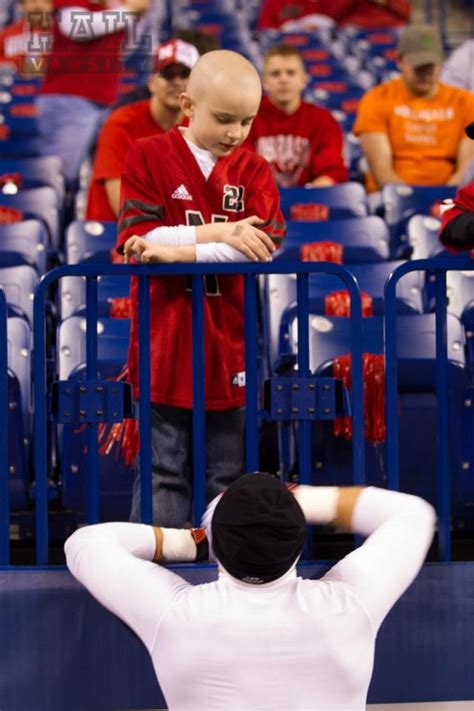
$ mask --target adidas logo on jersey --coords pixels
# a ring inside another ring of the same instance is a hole
[[[184,184],[181,184],[174,192],[171,197],[175,199],[187,200],[191,200],[193,199]]]

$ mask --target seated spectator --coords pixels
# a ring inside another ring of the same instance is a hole
[[[207,52],[216,50],[220,47],[219,42],[216,36],[196,29],[184,29],[174,32],[173,39],[179,39],[194,46],[197,50],[200,56]],[[151,94],[148,83],[136,88],[120,97],[113,108],[118,108],[136,101],[151,98]]]
[[[52,39],[50,29],[52,6],[52,0],[21,0],[22,17],[19,21],[4,28],[0,32],[0,65],[12,65],[22,76],[40,75],[44,73],[46,65],[46,57],[51,49]]]
[[[263,0],[261,5],[260,14],[257,23],[257,29],[262,30],[280,27],[287,22],[297,20],[304,16],[318,14],[325,14],[324,7],[328,4],[326,0]]]
[[[449,251],[458,252],[474,249],[474,182],[472,182],[458,191],[454,200],[454,206],[443,213],[440,235],[441,242]]]
[[[115,220],[119,212],[120,189],[120,177],[127,152],[134,140],[164,132],[175,126],[182,119],[179,97],[186,88],[187,79],[192,68],[199,56],[197,49],[192,45],[180,40],[173,40],[160,46],[157,54],[155,72],[148,81],[151,98],[129,104],[117,109],[110,114],[104,125],[99,137],[89,194],[86,215],[87,219],[106,220]]]
[[[117,98],[122,67],[121,56],[127,29],[133,30],[134,18],[147,10],[151,0],[54,0],[55,17],[53,27],[53,45],[44,81],[38,97],[39,121],[43,155],[58,155],[63,161],[63,172],[69,189],[73,191],[77,187],[80,165],[92,147],[108,110]]]
[[[474,180],[458,191],[455,198],[453,207],[443,213],[440,234],[441,243],[450,251],[457,252],[474,249]],[[466,135],[472,140],[474,140],[474,120],[465,129]]]
[[[311,14],[319,14],[326,15],[335,20],[338,25],[353,25],[369,29],[403,25],[407,23],[410,17],[411,9],[411,3],[405,0],[267,0],[262,3],[258,24],[258,29],[278,28],[286,22],[304,17]]]
[[[348,180],[348,172],[343,160],[343,137],[341,129],[328,110],[303,101],[302,94],[307,80],[303,57],[294,47],[278,45],[268,49],[264,57],[263,85],[268,95],[263,98],[259,111],[253,123],[246,146],[252,148],[265,158],[270,165],[276,183],[282,187],[299,185],[328,186]]]
[[[459,184],[464,171],[473,154],[473,147],[468,138],[464,136],[464,127],[474,115],[474,95],[462,89],[451,87],[439,82],[442,59],[442,50],[439,38],[434,28],[421,25],[408,28],[400,37],[398,48],[401,77],[386,82],[369,90],[361,100],[353,132],[359,137],[363,151],[367,159],[370,172],[367,177],[367,187],[369,191],[376,191],[388,183],[406,183],[416,185]]]
[[[441,75],[441,79],[444,83],[474,92],[474,39],[469,39],[464,42],[452,52],[448,60],[444,64]]]

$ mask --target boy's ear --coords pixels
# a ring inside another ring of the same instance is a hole
[[[180,102],[181,110],[186,117],[192,118],[194,111],[194,102],[191,96],[184,91],[180,96]]]

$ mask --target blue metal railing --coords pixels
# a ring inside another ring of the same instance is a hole
[[[473,259],[468,258],[464,259],[456,257],[441,257],[433,259],[416,260],[400,265],[388,278],[385,288],[385,307],[384,318],[386,385],[387,471],[389,488],[399,490],[399,438],[397,357],[396,340],[396,289],[398,281],[407,273],[415,271],[435,272],[436,278],[435,294],[436,298],[436,371],[437,433],[437,506],[439,534],[438,539],[439,558],[443,561],[451,561],[451,542],[450,519],[451,505],[449,459],[448,402],[447,316],[446,271],[474,271]]]
[[[203,276],[210,266],[194,264],[181,265],[125,266],[81,264],[60,267],[44,276],[36,292],[34,304],[34,423],[36,494],[36,564],[45,565],[48,561],[48,481],[50,477],[48,454],[48,416],[46,367],[47,349],[44,314],[48,290],[64,276],[87,277],[87,295],[86,376],[88,380],[96,380],[98,367],[97,350],[97,280],[100,275],[140,276],[139,296],[140,390],[141,480],[141,512],[143,522],[152,521],[150,375],[150,323],[149,278],[155,276],[192,274],[193,295],[193,373],[199,376],[194,378],[193,447],[195,498],[194,511],[195,521],[199,519],[205,507],[205,480],[204,331]],[[334,264],[281,262],[269,264],[250,264],[237,266],[244,280],[246,396],[246,467],[250,472],[259,468],[258,435],[259,410],[257,360],[257,275],[262,274],[297,274],[298,318],[298,369],[294,376],[303,377],[309,375],[308,274],[331,273],[343,281],[351,296],[351,344],[353,363],[352,407],[353,411],[353,482],[362,484],[365,479],[365,457],[362,362],[362,322],[360,293],[356,280],[345,268]],[[410,271],[428,271],[436,273],[436,324],[437,460],[437,486],[439,525],[439,555],[441,560],[450,560],[450,469],[448,442],[448,397],[446,303],[446,272],[453,270],[473,270],[473,260],[452,257],[407,262],[396,269],[388,279],[385,290],[385,324],[387,456],[388,486],[394,489],[399,488],[398,383],[396,333],[396,285]],[[9,565],[8,456],[8,430],[0,427],[0,566]],[[100,521],[99,498],[99,458],[97,452],[97,423],[88,423],[87,522]],[[0,291],[0,402],[0,415],[8,422],[6,306],[4,294]],[[299,421],[298,444],[301,482],[311,481],[311,422]],[[213,274],[235,274],[235,264],[213,265]]]
[[[7,304],[4,291],[0,287],[0,421],[4,421],[4,426],[0,428],[0,566],[8,566],[10,561],[9,540],[9,474],[8,451],[8,376],[8,351],[7,328]]]
[[[64,276],[85,276],[87,280],[87,329],[86,334],[87,378],[95,380],[97,376],[97,277],[104,275],[139,276],[139,336],[140,410],[139,425],[140,435],[141,515],[144,522],[152,522],[151,459],[150,356],[150,320],[149,277],[191,274],[192,279],[193,337],[193,439],[194,517],[198,522],[206,506],[205,491],[206,469],[205,448],[203,276],[210,270],[206,264],[145,265],[105,265],[81,264],[63,266],[45,275],[38,286],[34,301],[35,435],[36,518],[36,559],[38,565],[46,565],[48,560],[48,484],[46,375],[46,343],[44,323],[44,311],[48,289]],[[362,321],[360,292],[355,278],[341,265],[282,261],[271,264],[239,264],[238,270],[244,279],[246,386],[246,469],[253,472],[259,467],[258,438],[257,316],[257,275],[270,273],[297,274],[299,340],[297,377],[303,377],[309,373],[308,305],[308,273],[326,273],[338,276],[349,290],[351,298],[351,340],[353,363],[353,422],[354,482],[364,482],[365,455],[363,409],[362,352],[361,347]],[[87,522],[99,521],[99,486],[96,424],[88,424]],[[311,422],[302,422],[299,431],[301,482],[311,481]],[[236,265],[220,264],[212,267],[213,275],[236,274]]]

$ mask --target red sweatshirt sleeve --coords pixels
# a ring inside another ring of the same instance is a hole
[[[348,170],[344,162],[343,151],[343,134],[337,122],[328,111],[323,110],[318,119],[319,125],[319,129],[316,137],[313,141],[311,146],[312,154],[311,158],[312,180],[323,175],[331,178],[337,183],[348,181]]]

